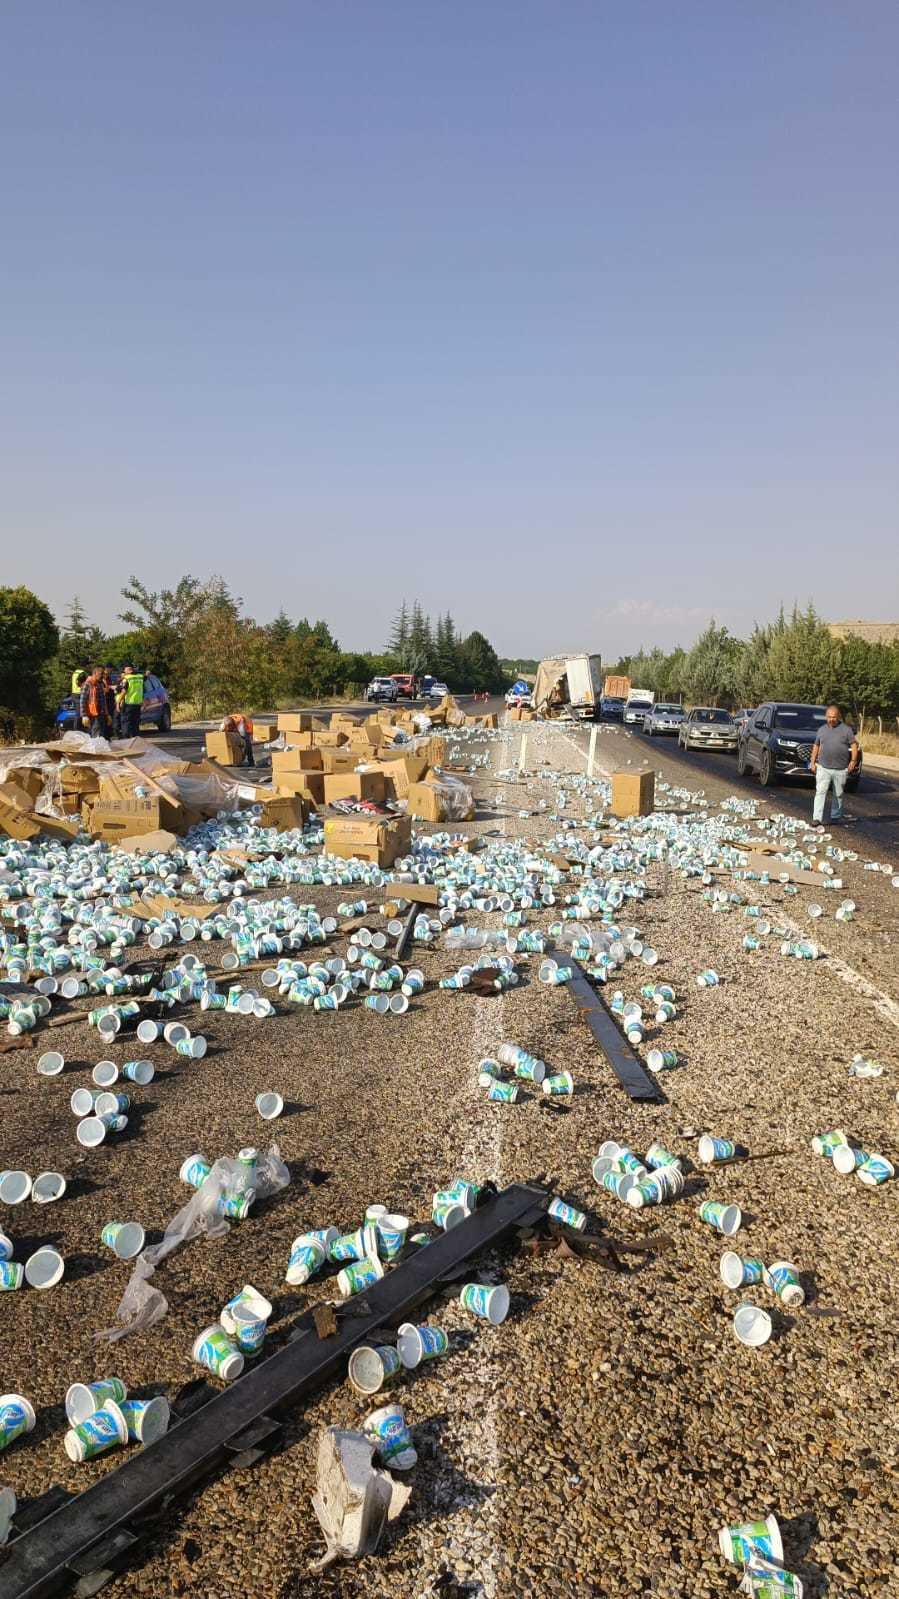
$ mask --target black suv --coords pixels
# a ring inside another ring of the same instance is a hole
[[[826,717],[826,707],[782,702],[767,702],[759,706],[750,716],[741,731],[737,749],[737,771],[741,776],[750,771],[757,771],[762,785],[769,786],[782,777],[803,777],[811,779],[810,764],[812,748]],[[856,771],[847,779],[846,788],[851,791],[857,790],[861,769],[862,757],[860,749]]]

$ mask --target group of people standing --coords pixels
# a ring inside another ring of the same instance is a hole
[[[122,737],[138,737],[140,730],[141,712],[144,696],[144,674],[127,664],[114,684],[112,667],[97,666],[88,671],[86,667],[79,668],[72,674],[71,693],[79,695],[79,716],[82,727],[93,737],[108,738],[116,734]]]

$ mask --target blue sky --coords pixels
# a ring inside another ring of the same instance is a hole
[[[898,11],[895,4],[775,3],[486,0],[316,0],[132,4],[48,0],[7,5],[0,20],[0,526],[4,549],[0,582],[30,584],[61,614],[75,591],[98,623],[114,626],[121,584],[133,570],[153,587],[220,571],[261,621],[278,611],[327,616],[345,646],[381,646],[402,596],[484,630],[504,653],[590,647],[610,656],[641,644],[687,642],[712,612],[738,633],[795,598],[831,616],[898,617],[899,215],[896,208]]]

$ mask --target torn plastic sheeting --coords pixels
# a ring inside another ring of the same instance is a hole
[[[388,1471],[372,1465],[373,1446],[363,1434],[331,1426],[320,1438],[317,1469],[317,1492],[312,1497],[312,1504],[326,1540],[326,1553],[309,1567],[317,1573],[339,1559],[354,1559],[376,1549],[385,1525],[400,1516],[411,1494],[411,1484],[395,1480]]]
[[[132,1273],[116,1312],[117,1319],[122,1325],[97,1331],[95,1339],[113,1342],[136,1332],[147,1330],[167,1315],[168,1303],[163,1293],[149,1282],[159,1264],[181,1245],[203,1234],[211,1238],[223,1237],[229,1230],[229,1222],[218,1213],[219,1202],[229,1193],[241,1190],[247,1183],[247,1168],[235,1159],[222,1157],[215,1162],[203,1184],[169,1222],[160,1243],[146,1247],[136,1259]],[[265,1199],[288,1185],[291,1176],[274,1143],[257,1161],[253,1182],[257,1199]]]

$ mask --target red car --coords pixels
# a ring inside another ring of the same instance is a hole
[[[415,675],[411,673],[396,673],[391,675],[397,689],[398,696],[413,699],[418,694],[418,684]]]

